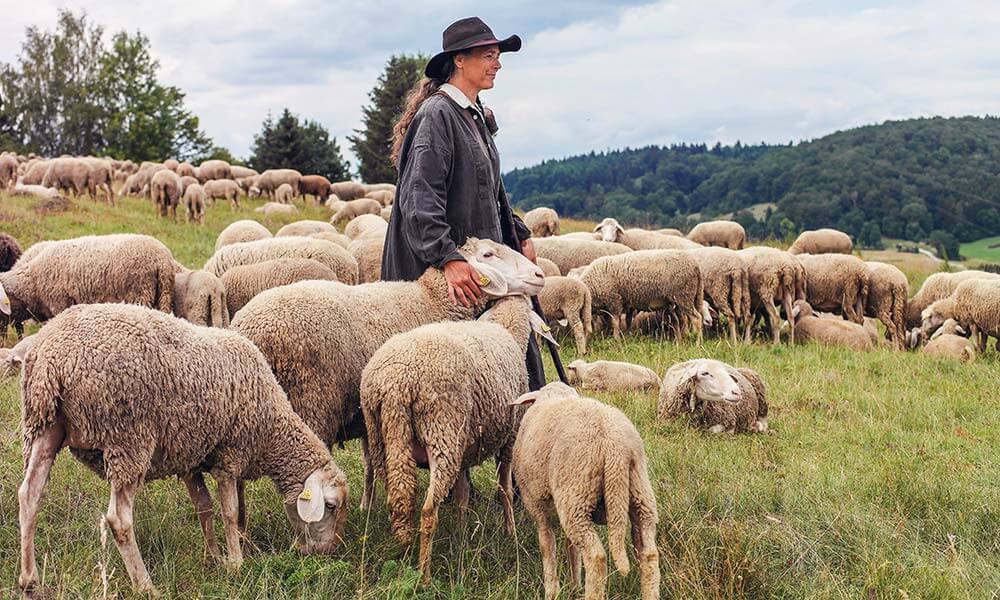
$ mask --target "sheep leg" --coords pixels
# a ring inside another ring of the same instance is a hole
[[[762,303],[766,313],[765,318],[771,330],[772,336],[772,343],[776,345],[780,344],[780,319],[776,308],[771,301]]]
[[[143,593],[156,594],[156,592],[135,540],[133,515],[134,497],[138,489],[140,481],[113,487],[106,516],[106,521],[110,528],[126,568],[137,591]]]
[[[557,597],[560,588],[557,573],[556,540],[551,525],[544,516],[536,521],[538,539],[543,569],[543,581],[545,596],[545,600],[553,600]]]
[[[512,464],[509,459],[503,460],[498,458],[498,493],[503,504],[505,528],[508,534],[513,536],[515,528],[512,499],[513,495],[512,472]]]
[[[421,510],[419,564],[423,576],[422,580],[425,585],[429,584],[431,579],[430,564],[434,534],[438,523],[438,509],[448,492],[453,486],[461,470],[459,464],[437,451],[429,451],[430,481],[424,503]]]
[[[62,421],[58,421],[45,429],[32,441],[23,481],[18,490],[21,559],[21,571],[18,582],[21,589],[27,594],[38,584],[37,566],[35,556],[34,537],[36,528],[39,505],[56,456],[62,446],[65,436],[65,427]]]
[[[188,492],[201,526],[205,540],[206,549],[209,555],[216,560],[220,558],[219,548],[214,535],[213,514],[212,501],[202,473],[193,473],[182,478]]]
[[[247,515],[245,495],[245,482],[242,480],[238,480],[237,483],[238,509],[238,528],[241,534],[245,534],[247,529]]]
[[[223,562],[231,571],[238,571],[241,567],[243,558],[240,540],[239,521],[239,505],[237,483],[236,478],[222,477],[217,479],[220,508],[224,527],[227,549],[227,556]]]
[[[606,553],[601,543],[600,539],[591,522],[588,514],[572,514],[568,522],[563,520],[562,511],[560,511],[560,518],[568,539],[582,553],[585,575],[585,600],[605,600],[605,584],[607,565]]]
[[[576,547],[567,539],[566,545],[567,568],[570,575],[571,582],[575,588],[579,588],[582,583],[582,562],[580,554]]]
[[[632,524],[632,537],[640,569],[641,595],[642,600],[655,600],[659,598],[659,589],[660,579],[658,550],[656,544],[656,519],[654,514],[640,506],[632,505],[630,512],[630,520]]]
[[[782,297],[782,306],[785,314],[785,318],[788,320],[789,326],[789,344],[794,346],[795,340],[795,321],[792,315],[793,309],[793,299],[791,293],[785,292]]]
[[[361,502],[361,510],[370,510],[374,505],[375,496],[374,473],[374,469],[371,462],[371,458],[367,436],[361,436],[361,443],[364,471],[364,487]]]
[[[568,322],[574,335],[577,354],[581,356],[586,355],[586,334],[584,326],[578,314],[579,311],[564,311]]]

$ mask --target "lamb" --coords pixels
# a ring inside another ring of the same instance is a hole
[[[335,225],[349,221],[360,215],[367,214],[376,215],[379,219],[382,207],[378,201],[370,198],[362,198],[354,200],[346,201],[344,205],[331,217],[330,222]]]
[[[749,266],[740,254],[734,250],[713,247],[687,251],[697,262],[702,275],[705,298],[716,312],[726,317],[732,343],[737,344],[741,336],[737,332],[738,326],[741,331],[750,319],[751,297],[749,279]]]
[[[851,254],[853,249],[851,238],[846,233],[833,229],[825,228],[811,231],[803,231],[793,243],[788,252],[793,255],[804,254]]]
[[[588,265],[599,257],[622,254],[632,251],[629,247],[621,244],[590,240],[575,240],[558,237],[547,237],[533,240],[534,247],[538,256],[552,261],[557,266],[561,273],[567,273],[574,268]]]
[[[559,216],[555,210],[547,207],[538,207],[525,213],[523,219],[524,222],[531,231],[532,238],[536,238],[559,235],[560,224],[559,220]]]
[[[366,193],[365,186],[353,181],[348,180],[346,181],[336,182],[331,184],[331,193],[339,197],[341,200],[348,201],[364,198]]]
[[[271,217],[279,215],[286,216],[292,216],[298,213],[298,209],[295,205],[289,204],[285,204],[274,202],[266,202],[265,204],[255,209],[255,212],[263,213],[265,219],[269,220]]]
[[[204,270],[191,270],[179,265],[174,281],[172,309],[175,315],[201,326],[228,327],[230,321],[227,309],[226,287],[218,277]]]
[[[608,256],[597,259],[583,272],[581,279],[591,292],[593,309],[607,312],[611,316],[612,331],[615,338],[621,338],[620,314],[642,310],[657,310],[675,306],[682,324],[681,332],[693,331],[702,342],[702,307],[704,296],[702,277],[697,262],[683,251],[669,250],[643,250],[622,255]]]
[[[274,196],[275,202],[283,204],[291,204],[294,196],[294,191],[291,185],[287,183],[282,183],[276,190]]]
[[[292,197],[299,195],[299,188],[302,176],[299,171],[292,169],[269,169],[261,173],[257,180],[256,186],[261,193],[273,198],[277,189],[281,184],[286,183],[293,189]]]
[[[203,186],[208,199],[212,200],[223,199],[229,201],[232,210],[239,208],[239,197],[240,189],[236,182],[229,179],[212,179],[204,182]]]
[[[513,451],[513,470],[525,508],[535,521],[543,567],[543,580],[546,600],[554,600],[559,593],[555,538],[551,523],[557,518],[567,537],[567,556],[573,581],[579,587],[581,559],[586,570],[585,591],[587,600],[599,600],[605,598],[606,554],[592,522],[607,522],[610,552],[620,574],[627,574],[629,567],[625,545],[631,521],[632,539],[640,569],[641,599],[648,600],[659,598],[659,556],[656,544],[657,506],[641,437],[632,423],[620,410],[590,398],[581,398],[570,386],[557,382],[519,397],[516,402],[529,405],[522,418]]]
[[[624,245],[634,250],[670,249],[675,250],[700,248],[700,244],[686,239],[673,236],[664,235],[654,232],[641,229],[624,229],[614,218],[605,218],[594,228],[594,232],[599,234],[603,242],[616,242]]]
[[[958,360],[962,362],[969,362],[975,360],[977,354],[975,346],[970,340],[965,337],[966,331],[953,319],[948,318],[931,337],[929,342],[922,349],[923,354],[932,357]]]
[[[375,190],[366,192],[365,197],[377,200],[383,207],[389,207],[394,203],[395,197],[395,192],[388,190]]]
[[[228,314],[232,317],[255,296],[266,290],[304,280],[321,280],[336,281],[337,277],[335,272],[327,266],[313,259],[299,258],[279,258],[232,268],[226,271],[221,278],[225,291]]]
[[[18,162],[15,156],[8,154],[0,154],[0,190],[5,190],[10,187],[17,181]]]
[[[895,266],[886,263],[866,261],[869,273],[869,283],[868,292],[865,302],[864,314],[879,319],[886,328],[887,337],[899,351],[905,348],[905,321],[908,291],[908,281],[905,274]]]
[[[156,594],[136,542],[133,526],[133,501],[142,482],[176,475],[184,480],[202,526],[208,553],[220,556],[213,530],[212,502],[202,475],[209,471],[218,483],[227,549],[227,564],[237,569],[241,565],[242,481],[270,476],[282,498],[302,552],[332,554],[342,535],[347,512],[347,480],[324,446],[294,412],[260,352],[242,336],[224,329],[199,327],[144,307],[122,304],[75,306],[56,317],[39,332],[35,346],[26,357],[22,387],[22,422],[25,475],[18,492],[21,553],[20,588],[28,595],[39,585],[33,542],[40,503],[52,464],[63,446],[110,484],[111,497],[106,519],[136,591]]]
[[[388,231],[388,225],[381,219],[369,214],[365,214],[354,218],[345,226],[344,233],[349,239],[353,240],[372,235],[386,236]]]
[[[0,233],[0,272],[5,272],[10,270],[22,254],[22,250],[16,239],[5,233]]]
[[[806,299],[815,309],[841,314],[854,323],[862,324],[870,285],[869,269],[863,261],[851,255],[831,254],[800,254],[796,257],[807,274]]]
[[[385,241],[383,236],[374,234],[362,236],[350,242],[348,249],[359,265],[359,283],[369,283],[381,280],[381,272],[382,258]]]
[[[707,246],[719,246],[735,250],[743,249],[746,239],[746,234],[744,229],[738,222],[717,220],[699,223],[686,236],[688,240]]]
[[[0,331],[5,332],[8,320],[13,323],[19,336],[23,334],[23,322],[31,318],[42,323],[75,304],[109,302],[127,302],[151,307],[171,313],[176,266],[169,248],[150,236],[131,234],[114,234],[98,236],[88,236],[58,241],[49,241],[32,246],[10,270],[0,274],[0,297],[5,293],[10,302],[10,312],[6,315],[0,314]]]
[[[202,186],[196,182],[186,187],[183,193],[182,200],[187,212],[189,222],[196,222],[204,226],[205,205],[208,199]]]
[[[564,319],[574,335],[577,354],[582,356],[587,354],[587,336],[592,334],[592,297],[589,289],[582,281],[566,277],[546,275],[543,288],[538,297],[542,311],[548,320],[559,319]]]
[[[588,363],[580,359],[570,362],[566,369],[567,381],[570,385],[578,385],[587,390],[614,392],[630,392],[642,390],[657,389],[660,384],[660,377],[655,371],[643,366],[624,362],[601,360]]]
[[[863,325],[837,318],[822,318],[814,314],[812,306],[805,300],[796,300],[791,313],[793,320],[798,342],[803,343],[813,342],[828,345],[844,346],[856,350],[869,350],[877,347]]]
[[[766,432],[768,425],[767,420],[768,408],[765,385],[759,375],[751,369],[733,367],[720,361],[708,359],[695,359],[673,365],[667,370],[662,381],[657,409],[657,418],[677,418],[684,414],[689,414],[689,424],[712,433]]]
[[[219,235],[216,242],[215,249],[217,251],[224,246],[237,243],[271,238],[273,236],[268,229],[256,221],[246,219],[242,219],[234,222],[227,226]]]
[[[197,176],[202,184],[212,180],[232,180],[232,169],[228,162],[216,159],[202,161],[197,170]]]
[[[307,236],[320,232],[337,234],[337,230],[330,224],[322,221],[312,220],[300,220],[288,224],[280,228],[274,237],[297,236]]]
[[[358,280],[358,263],[349,252],[336,244],[320,239],[288,236],[227,245],[219,249],[206,263],[204,269],[220,277],[229,269],[238,266],[257,263],[278,258],[311,258],[326,265],[335,272],[339,281],[348,285],[355,285]]]
[[[969,279],[960,283],[952,294],[946,298],[936,301],[922,312],[922,328],[925,334],[930,334],[946,320],[952,318],[969,331],[973,339],[978,339],[978,351],[984,354],[989,336],[998,338],[997,347],[1000,352],[1000,279]]]
[[[528,319],[532,309],[524,296],[500,300],[477,321],[433,323],[394,335],[373,354],[361,377],[361,405],[368,433],[367,441],[373,476],[384,483],[393,532],[403,544],[410,544],[414,530],[412,520],[417,484],[417,464],[430,468],[430,482],[420,515],[420,566],[425,584],[430,582],[430,559],[440,504],[452,488],[458,503],[460,528],[464,526],[469,494],[468,469],[491,457],[495,457],[507,531],[513,535],[511,456],[520,415],[508,405],[529,388],[524,358],[532,328]]]
[[[536,257],[536,264],[540,267],[547,278],[552,277],[561,276],[561,273],[558,267],[555,263],[548,259],[543,257]]]
[[[797,281],[805,291],[805,277],[800,274],[801,266],[797,259],[786,252],[768,247],[750,247],[739,251],[747,263],[749,284],[751,296],[751,312],[744,331],[744,339],[749,342],[752,327],[757,320],[757,315],[762,312],[771,330],[773,344],[779,344],[781,323],[775,303],[781,303],[786,315],[791,315],[793,301],[797,299]],[[789,343],[795,343],[795,320],[790,318],[790,332]]]
[[[428,323],[472,318],[482,310],[482,303],[472,308],[453,303],[442,271],[431,267],[415,282],[381,282],[350,286],[335,282],[305,281],[265,291],[253,298],[233,318],[231,328],[243,334],[263,351],[296,411],[327,444],[363,436],[364,427],[361,421],[359,387],[363,369],[377,349],[392,336]],[[459,250],[475,269],[489,280],[484,285],[485,295],[534,294],[543,286],[543,275],[537,267],[517,252],[493,241],[470,238]],[[369,505],[372,481],[370,470],[366,472],[364,502]]]
[[[966,270],[953,273],[942,272],[930,275],[917,292],[908,302],[906,316],[906,328],[919,327],[922,322],[921,313],[934,302],[949,297],[961,282],[971,279],[1000,279],[1000,274],[996,274],[977,270]]]
[[[150,180],[150,191],[153,202],[158,207],[159,217],[169,217],[176,221],[176,209],[181,199],[181,178],[167,168],[154,173]]]
[[[301,177],[300,181],[299,192],[302,196],[309,195],[315,196],[317,205],[325,203],[330,194],[330,183],[328,179],[320,175],[307,175]]]

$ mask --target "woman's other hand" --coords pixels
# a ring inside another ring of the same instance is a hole
[[[537,257],[533,243],[534,242],[530,238],[523,241],[521,245],[522,254],[527,258],[534,263],[537,263]]]
[[[455,304],[460,304],[466,307],[472,307],[483,294],[478,283],[479,275],[465,260],[453,260],[446,263],[443,270],[449,286],[449,298]]]

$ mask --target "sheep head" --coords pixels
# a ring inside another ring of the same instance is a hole
[[[305,480],[299,493],[284,505],[288,517],[295,531],[297,543],[301,552],[308,554],[332,554],[342,539],[348,510],[348,492],[346,475],[331,461],[312,472]]]
[[[574,388],[561,382],[553,382],[546,385],[540,389],[523,394],[508,404],[513,405],[529,405],[541,401],[571,397],[580,397]]]
[[[793,303],[792,314],[791,316],[793,321],[797,322],[803,318],[815,315],[812,307],[806,300],[797,300]]]
[[[521,254],[504,245],[487,239],[469,238],[459,251],[469,264],[480,275],[479,282],[481,287],[488,296],[497,297],[515,295],[536,296],[544,286],[544,274],[540,268]]]
[[[954,296],[936,301],[922,311],[921,316],[921,328],[924,334],[929,336],[933,332],[943,325],[949,318],[953,317],[954,309]]]
[[[624,229],[616,219],[612,218],[605,218],[596,226],[593,231],[601,234],[602,241],[609,242],[616,242],[625,233]]]
[[[730,372],[728,366],[719,361],[707,359],[694,360],[685,370],[681,376],[680,387],[690,387],[690,394],[688,400],[688,407],[693,413],[699,405],[705,402],[726,402],[735,404],[742,400],[742,393],[738,384]]]

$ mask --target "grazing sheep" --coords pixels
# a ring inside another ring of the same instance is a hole
[[[186,161],[179,163],[177,167],[173,169],[177,174],[183,178],[185,177],[189,177],[197,179],[197,172],[192,164]]]
[[[331,217],[330,222],[335,225],[352,220],[360,215],[367,214],[371,214],[376,216],[381,220],[381,213],[382,205],[376,200],[369,198],[362,198],[354,200],[346,201],[342,207]]]
[[[825,228],[811,231],[803,231],[793,243],[788,252],[793,255],[804,254],[851,254],[853,246],[850,236],[843,232],[833,229]]]
[[[572,388],[557,382],[519,397],[515,403],[531,405],[523,415],[513,451],[513,473],[518,483],[521,501],[535,522],[543,566],[543,580],[546,600],[554,600],[559,593],[555,536],[550,524],[557,518],[568,540],[566,551],[572,580],[579,588],[581,557],[586,572],[585,595],[588,600],[599,600],[605,598],[606,554],[593,524],[607,522],[610,551],[619,574],[628,574],[629,566],[625,545],[630,528],[640,572],[641,599],[649,600],[659,599],[659,556],[656,544],[657,506],[641,437],[632,423],[620,410],[592,399],[579,397]]]
[[[92,158],[83,158],[82,161],[86,164],[88,169],[87,188],[88,193],[96,202],[100,193],[108,205],[114,206],[114,195],[112,190],[113,178],[113,169],[110,162],[104,159]]]
[[[192,185],[201,185],[196,177],[184,175],[185,176],[180,176],[181,180],[182,196],[182,202],[184,192]]]
[[[230,169],[231,171],[231,175],[234,180],[251,178],[259,175],[257,171],[250,168],[237,165],[231,165]]]
[[[238,266],[257,263],[278,258],[309,258],[322,263],[335,272],[339,281],[348,285],[355,285],[358,280],[358,263],[349,252],[337,244],[323,240],[305,237],[287,236],[232,244],[221,247],[206,263],[204,269],[220,277],[229,269]]]
[[[767,430],[768,405],[766,399],[766,389],[759,375],[753,370],[746,368],[735,368],[723,362],[707,359],[695,359],[673,365],[667,370],[662,381],[657,409],[658,418],[676,418],[684,414],[689,415],[691,425],[715,433],[763,432]]]
[[[347,249],[351,241],[347,236],[337,232],[332,232],[323,231],[309,234],[306,237],[325,240],[336,244],[346,249]]]
[[[212,327],[228,327],[230,321],[227,306],[226,289],[224,283],[213,274],[203,270],[189,270],[178,265],[179,271],[175,274],[172,306],[173,312],[176,316],[183,318],[196,325]]]
[[[189,222],[195,222],[204,225],[205,205],[208,199],[202,186],[196,182],[187,186],[183,193],[182,200],[187,212]]]
[[[647,250],[660,249],[679,250],[701,248],[700,244],[685,239],[636,228],[626,230],[614,218],[605,218],[594,228],[594,232],[600,235],[603,242],[616,242],[624,245],[633,250]]]
[[[395,197],[395,192],[388,190],[373,190],[365,194],[365,197],[377,200],[383,207],[388,208],[394,203]]]
[[[564,320],[574,335],[577,354],[582,356],[587,354],[587,336],[592,333],[592,300],[590,290],[582,281],[560,276],[550,276],[546,274],[543,288],[538,297],[543,314],[550,320]]]
[[[150,180],[150,192],[154,205],[158,207],[159,216],[164,218],[169,217],[176,222],[176,209],[181,199],[181,178],[167,168],[154,173]]]
[[[929,334],[951,317],[969,331],[973,339],[978,341],[977,347],[980,353],[984,354],[989,336],[997,338],[997,348],[1000,352],[1000,279],[969,279],[960,283],[952,294],[946,298],[936,301],[922,312],[922,328],[925,334]]]
[[[557,265],[549,259],[542,257],[536,257],[536,263],[542,270],[546,277],[550,277],[561,276],[561,273]]]
[[[558,214],[554,209],[546,207],[540,207],[527,211],[524,215],[523,220],[525,224],[530,229],[532,237],[536,238],[559,235],[560,223]]]
[[[327,266],[313,259],[301,258],[279,258],[232,268],[226,271],[221,278],[225,291],[228,313],[232,317],[255,296],[266,290],[304,280],[321,280],[336,281],[337,277],[335,272]]]
[[[574,268],[588,265],[600,257],[631,252],[630,248],[621,244],[592,240],[566,239],[562,237],[548,237],[532,240],[538,256],[552,261],[557,266],[561,273],[567,273]]]
[[[865,263],[853,255],[831,254],[800,254],[795,257],[805,270],[807,278],[806,291],[806,300],[816,310],[827,311],[842,315],[853,323],[862,324],[869,291],[869,268]]]
[[[276,190],[274,196],[276,202],[283,204],[291,204],[294,197],[294,191],[291,185],[287,183],[282,183]]]
[[[292,169],[267,169],[257,179],[256,186],[261,194],[263,194],[273,199],[278,188],[283,184],[287,183],[292,189],[292,196],[299,196],[299,188],[302,176],[299,171]]]
[[[702,342],[702,326],[703,282],[697,262],[684,251],[668,250],[643,250],[621,255],[608,256],[597,259],[583,272],[581,280],[591,290],[593,310],[604,312],[610,316],[614,338],[621,338],[620,316],[625,313],[631,315],[640,310],[657,310],[675,307],[681,323],[681,333],[692,332],[697,335],[698,343]]]
[[[212,179],[204,182],[203,187],[208,199],[213,201],[219,199],[223,199],[229,201],[232,210],[239,208],[239,197],[240,189],[236,182],[229,179]]]
[[[363,436],[364,427],[361,421],[359,388],[362,371],[375,351],[392,336],[428,323],[472,318],[483,308],[482,303],[471,309],[452,302],[443,271],[430,267],[416,282],[381,282],[352,286],[334,282],[316,281],[301,282],[265,291],[253,298],[234,316],[231,327],[244,335],[262,350],[296,410],[327,444]],[[484,286],[485,295],[534,294],[542,287],[544,277],[536,266],[514,250],[493,241],[470,238],[459,250],[475,269],[490,280]],[[372,482],[370,469],[366,473],[364,501],[368,506]]]
[[[364,214],[354,218],[344,227],[344,234],[351,240],[369,236],[377,236],[386,237],[388,230],[388,224],[382,219],[371,214]]]
[[[930,275],[917,292],[908,302],[906,316],[906,328],[920,327],[922,323],[922,312],[934,302],[946,298],[952,294],[961,282],[972,279],[1000,279],[1000,274],[976,270],[966,270],[952,273],[943,272]]]
[[[0,190],[4,190],[12,186],[17,181],[18,162],[15,156],[8,154],[0,154]]]
[[[298,209],[295,205],[289,204],[285,204],[274,202],[266,202],[265,204],[255,209],[255,212],[263,213],[265,219],[268,220],[274,216],[291,216],[298,213]]]
[[[256,221],[246,219],[242,219],[234,222],[227,226],[218,236],[215,246],[216,251],[225,246],[232,244],[270,238],[273,236],[268,229]]]
[[[312,220],[300,220],[288,224],[280,228],[274,237],[297,236],[307,236],[320,232],[338,234],[337,230],[330,224],[322,221]]]
[[[477,321],[433,323],[397,334],[384,343],[372,356],[361,376],[361,404],[368,433],[367,442],[373,476],[384,484],[392,529],[402,544],[410,544],[414,530],[412,521],[416,494],[418,465],[430,468],[430,481],[420,515],[420,566],[425,584],[430,582],[430,562],[439,506],[453,487],[459,510],[459,527],[464,527],[470,487],[467,469],[495,456],[507,532],[513,534],[511,456],[520,415],[509,405],[529,387],[524,358],[532,328],[529,319],[532,307],[524,296],[500,300]]]
[[[299,194],[303,196],[312,195],[316,197],[316,204],[319,205],[325,203],[330,194],[330,183],[328,179],[320,175],[307,175],[300,178]]]
[[[885,327],[888,338],[896,349],[902,350],[905,346],[905,321],[908,291],[908,281],[905,274],[896,267],[886,263],[867,261],[869,276],[868,292],[864,305],[864,315],[879,319]]]
[[[857,350],[869,350],[877,347],[869,333],[863,325],[844,320],[836,317],[824,318],[814,314],[813,309],[809,303],[803,300],[796,300],[792,310],[792,316],[796,333],[796,341],[800,343],[818,343],[828,345],[844,346]]]
[[[739,342],[738,327],[742,332],[750,318],[751,299],[748,264],[737,251],[724,248],[711,247],[687,251],[697,262],[702,275],[705,298],[716,312],[726,317],[731,340],[735,344]]]
[[[962,362],[969,362],[975,360],[977,354],[975,346],[966,336],[966,331],[953,319],[948,318],[931,337],[929,342],[922,349],[923,354],[932,357],[958,360]]]
[[[348,250],[358,262],[359,268],[359,283],[369,283],[381,280],[381,269],[383,252],[385,241],[383,236],[373,234],[362,236],[350,242]]]
[[[334,212],[338,211],[344,204],[344,201],[334,194],[330,194],[330,195],[324,204],[326,207]]]
[[[180,163],[175,159],[168,159],[163,162],[163,166],[170,170],[176,172],[178,167]]]
[[[805,277],[800,275],[801,265],[795,257],[783,251],[767,247],[749,247],[739,251],[747,264],[749,284],[751,296],[751,313],[744,330],[744,340],[749,342],[752,328],[757,320],[759,314],[763,314],[771,331],[773,344],[779,344],[781,323],[775,303],[781,304],[787,316],[791,314],[793,301],[797,299],[797,281],[805,288]],[[789,318],[790,326],[789,344],[795,342],[795,321]]]
[[[202,184],[212,180],[231,180],[233,176],[231,167],[228,162],[222,160],[215,159],[202,162],[197,169],[197,176]]]
[[[25,359],[29,351],[33,348],[38,339],[37,333],[25,337],[11,348],[0,348],[0,379],[19,375]]]
[[[20,589],[29,594],[39,583],[33,545],[39,506],[52,463],[63,446],[111,485],[111,499],[106,519],[135,588],[140,592],[156,593],[136,543],[133,526],[133,501],[143,482],[176,475],[184,480],[200,520],[209,554],[220,556],[213,530],[212,503],[202,474],[209,471],[218,483],[227,549],[227,564],[238,569],[241,564],[242,482],[266,476],[274,481],[303,552],[333,553],[342,535],[347,511],[347,480],[324,446],[294,412],[260,352],[242,336],[224,329],[199,327],[143,307],[124,304],[99,304],[73,307],[58,316],[38,333],[34,349],[26,356],[22,386],[22,427],[25,476],[18,492],[21,547]]]
[[[341,200],[348,201],[364,198],[366,193],[365,186],[353,181],[348,180],[346,181],[336,182],[331,184],[331,193],[339,197]]]
[[[746,239],[745,229],[738,223],[731,221],[717,221],[698,223],[686,236],[688,240],[707,246],[718,246],[736,250],[743,249]]]
[[[24,185],[42,185],[44,177],[48,170],[49,165],[52,161],[38,159],[28,164],[21,178],[20,183]]]
[[[148,169],[134,173],[128,176],[118,193],[119,199],[128,196],[138,197],[148,195],[149,191],[149,182],[153,174],[155,174],[156,170]]]
[[[49,161],[44,175],[40,183],[44,187],[53,188],[67,195],[83,196],[88,189],[88,184],[90,169],[84,160],[71,157],[61,157]]]
[[[566,367],[567,382],[571,385],[578,385],[587,390],[614,392],[627,392],[659,388],[660,376],[654,371],[644,366],[623,362],[602,360],[594,361],[589,363],[583,360],[574,360]]]
[[[22,255],[22,249],[15,239],[6,233],[0,233],[0,272],[8,272]]]

